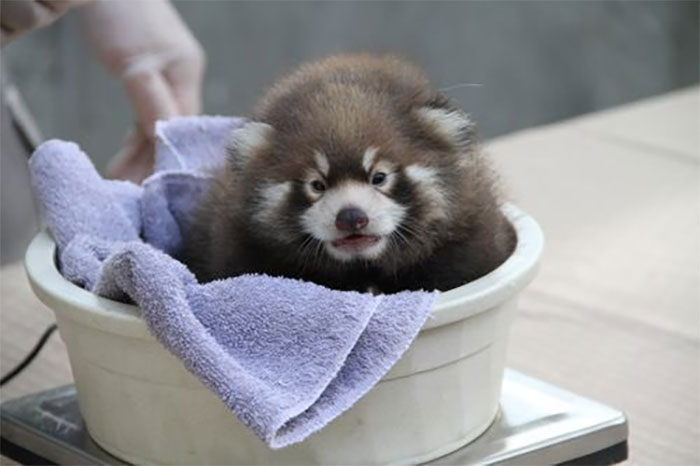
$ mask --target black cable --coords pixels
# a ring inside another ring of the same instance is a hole
[[[51,336],[57,328],[56,323],[53,323],[46,329],[29,354],[24,359],[24,360],[8,373],[0,379],[0,387],[4,385],[20,373],[31,363],[41,350]]]

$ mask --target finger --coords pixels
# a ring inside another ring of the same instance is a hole
[[[0,23],[3,29],[10,34],[12,34],[34,28],[51,22],[56,16],[53,11],[47,8],[43,5],[34,1],[22,0],[11,0],[9,1],[3,1],[0,11]]]
[[[10,30],[5,28],[4,26],[0,25],[0,46],[3,46],[7,44],[13,40],[16,36],[20,35],[20,32],[14,33]]]
[[[144,179],[152,172],[154,165],[154,143],[145,136],[139,128],[134,128],[127,136],[124,146],[110,161],[107,167],[106,174],[108,178],[112,178],[129,180],[136,183],[140,183]]]
[[[4,45],[23,33],[23,32],[49,24],[64,14],[73,7],[88,3],[93,0],[3,0],[0,10],[0,45]]]
[[[157,120],[169,118],[180,114],[172,89],[161,73],[156,68],[144,67],[126,69],[122,75],[127,94],[136,112],[141,129],[144,135],[150,139],[154,138],[154,125]]]
[[[199,46],[195,46],[191,51],[172,61],[164,70],[164,75],[172,88],[173,94],[181,114],[187,115],[200,113],[201,109],[201,99],[202,81],[206,59],[204,53]]]
[[[61,15],[77,3],[70,0],[35,0],[45,8],[50,11],[57,16]]]

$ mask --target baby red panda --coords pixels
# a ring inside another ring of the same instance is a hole
[[[187,237],[184,259],[201,281],[252,273],[303,279],[340,290],[392,292],[408,289],[445,290],[460,286],[493,270],[511,254],[515,240],[512,228],[502,214],[494,175],[480,152],[474,126],[465,113],[451,106],[445,97],[431,88],[425,76],[415,67],[397,58],[365,55],[340,55],[305,65],[274,85],[258,106],[251,121],[231,133],[228,165],[219,172],[197,214]]]

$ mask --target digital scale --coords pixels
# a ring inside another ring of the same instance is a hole
[[[487,431],[474,441],[458,450],[428,463],[437,465],[494,464],[597,464],[604,465],[617,463],[627,458],[628,423],[624,414],[612,408],[512,370],[508,369],[505,374],[501,398],[501,409],[494,422]],[[102,450],[89,436],[79,411],[75,387],[68,385],[9,401],[0,405],[0,420],[1,454],[23,464],[100,465],[127,464]]]

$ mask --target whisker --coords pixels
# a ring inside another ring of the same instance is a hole
[[[392,234],[390,238],[394,239],[393,238],[395,234],[398,239],[400,239],[404,244],[408,244],[408,240],[406,236],[402,233],[401,233],[400,229],[396,229]],[[395,244],[398,246],[398,243]]]
[[[457,84],[437,89],[442,92],[446,92],[457,89],[469,87],[483,87],[484,85],[485,84],[477,83],[459,83],[461,84]]]
[[[419,226],[405,223],[404,224],[400,224],[397,230],[402,230],[408,234],[412,237],[420,241],[421,237],[425,230]]]
[[[322,254],[323,242],[317,240],[316,243],[316,247],[314,251],[314,259],[313,266],[314,264],[314,269],[318,269],[320,265],[320,262],[323,258]]]
[[[303,274],[306,268],[306,265],[308,261],[308,255],[306,254],[306,250],[310,242],[307,238],[297,250],[297,255],[301,257],[302,261],[300,262],[298,267],[301,273]]]
[[[308,235],[298,248],[297,250],[297,254],[303,256],[303,261],[299,267],[302,274],[305,272],[309,263],[310,259],[312,259],[314,254],[312,250],[318,240],[311,235]]]

